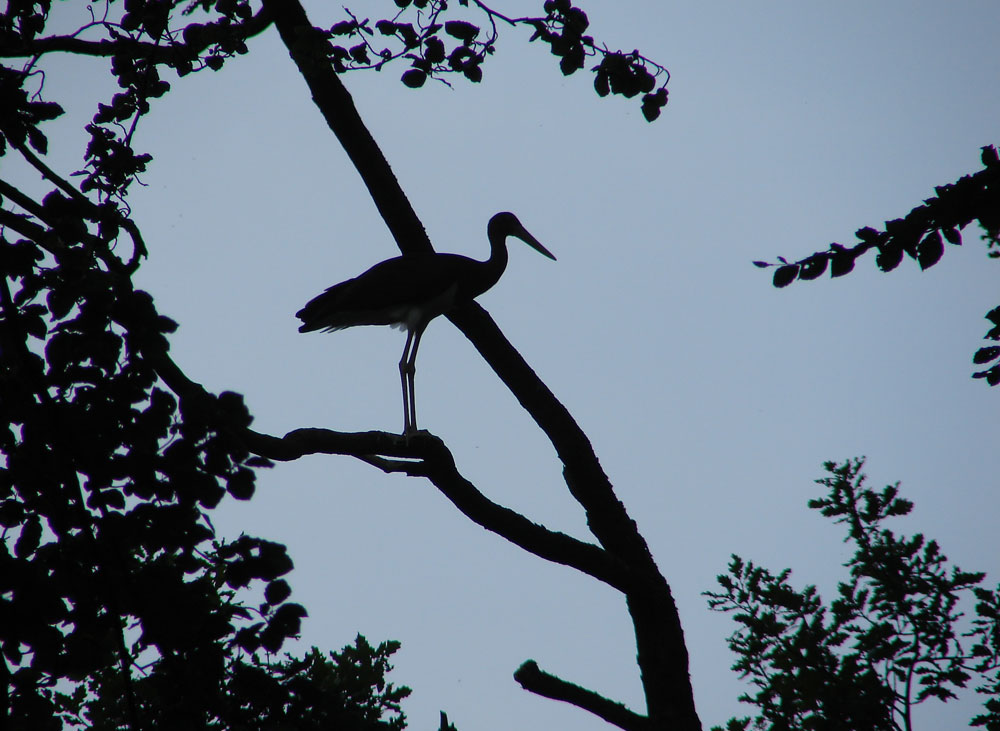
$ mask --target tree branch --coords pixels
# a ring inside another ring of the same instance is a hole
[[[540,670],[536,662],[529,659],[514,674],[515,680],[526,690],[548,698],[569,703],[590,712],[608,722],[627,731],[645,731],[652,726],[647,717],[634,713],[623,704],[608,699],[595,692],[566,681]]]
[[[383,462],[384,455],[413,461],[393,460],[394,471],[403,471],[410,475],[426,477],[464,514],[478,524],[541,558],[572,567],[624,592],[633,589],[636,580],[627,566],[600,548],[534,523],[518,513],[491,501],[459,473],[451,453],[440,439],[428,433],[420,433],[407,437],[381,432],[344,433],[320,428],[305,428],[293,430],[281,438],[242,428],[235,433],[254,454],[280,461],[290,461],[309,454],[336,454],[353,456],[367,462]],[[146,355],[152,359],[157,372],[167,385],[183,399],[190,399],[197,403],[208,403],[208,393],[204,387],[188,378],[166,353]]]
[[[984,229],[990,246],[1000,246],[1000,165],[996,147],[986,146],[980,151],[984,169],[961,177],[954,183],[935,187],[935,196],[927,199],[903,217],[885,222],[883,231],[866,226],[855,232],[859,242],[848,247],[834,242],[827,248],[790,263],[779,256],[780,264],[761,260],[753,263],[760,268],[775,267],[772,283],[779,288],[787,286],[797,279],[812,280],[821,277],[829,266],[831,277],[844,276],[852,271],[856,260],[872,249],[877,249],[876,264],[884,273],[893,270],[901,263],[904,253],[916,261],[923,270],[937,263],[944,252],[943,239],[954,246],[962,243],[961,230],[977,219]],[[1000,252],[995,252],[990,256],[1000,256]]]
[[[393,467],[387,471],[402,471],[409,475],[426,477],[465,515],[476,523],[541,558],[572,567],[624,592],[633,583],[627,567],[600,548],[534,523],[518,513],[491,501],[459,473],[448,449],[438,437],[424,433],[403,437],[382,432],[344,433],[318,428],[295,429],[279,438],[249,430],[244,431],[244,442],[256,454],[280,461],[290,461],[309,454],[337,454],[353,456],[370,463],[389,463]],[[410,459],[386,461],[382,455]]]
[[[17,214],[4,208],[0,207],[0,226],[8,227],[36,243],[42,248],[50,253],[55,254],[62,250],[61,242],[55,237],[48,234],[46,229],[33,221],[29,220],[26,216]],[[0,194],[10,197],[7,190],[8,185],[0,179]],[[20,196],[20,191],[13,191]]]
[[[21,143],[11,142],[12,146],[19,151],[26,160],[48,180],[89,211],[91,220],[98,222],[108,214],[113,215],[115,223],[128,232],[133,242],[133,255],[125,265],[128,272],[132,273],[138,268],[141,258],[148,256],[148,250],[137,226],[132,220],[115,208],[103,209],[88,198],[79,190],[52,170],[25,145]]]
[[[491,501],[458,471],[451,453],[440,439],[428,433],[419,433],[408,438],[381,432],[343,433],[318,428],[296,429],[280,438],[246,430],[245,443],[256,454],[280,461],[287,461],[309,454],[338,454],[354,456],[368,462],[383,462],[381,455],[409,458],[414,461],[392,460],[392,471],[402,471],[412,476],[426,477],[469,519],[531,553],[547,560],[574,568],[624,592],[634,588],[635,579],[627,566],[599,547],[534,523],[515,511]]]
[[[5,196],[17,205],[48,226],[49,230],[24,216],[0,207],[0,224],[8,227],[37,243],[40,247],[56,256],[66,248],[62,235],[73,241],[78,241],[90,247],[95,256],[105,263],[109,271],[124,278],[132,271],[112,254],[107,242],[89,232],[86,228],[60,231],[58,215],[0,178],[0,195]],[[142,241],[141,236],[134,224],[130,222],[136,233],[134,240]],[[84,198],[86,205],[97,211],[93,203]]]
[[[173,64],[180,60],[190,60],[214,43],[235,34],[243,38],[249,38],[262,32],[271,24],[266,7],[242,23],[210,23],[190,26],[199,28],[200,32],[196,34],[189,33],[185,38],[185,42],[165,46],[157,43],[127,39],[92,41],[69,35],[44,37],[18,43],[19,38],[0,46],[0,57],[15,58],[30,58],[53,52],[60,52],[99,57],[110,57],[122,51],[140,51],[155,63]]]
[[[301,4],[296,0],[264,0],[263,8],[272,14],[275,25],[293,60],[307,84],[315,103],[361,176],[378,210],[403,253],[429,252],[433,250],[424,228],[401,188],[387,161],[359,115],[350,95],[333,70],[327,56],[328,42],[310,23]]]

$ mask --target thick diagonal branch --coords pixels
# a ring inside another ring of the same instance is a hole
[[[264,0],[264,9],[269,12],[292,58],[308,86],[315,103],[360,174],[376,206],[401,250],[405,253],[429,252],[433,249],[421,223],[402,190],[389,165],[361,118],[349,93],[337,77],[326,54],[329,43],[310,23],[301,4],[294,0]]]

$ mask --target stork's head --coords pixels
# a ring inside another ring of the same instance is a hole
[[[510,212],[500,212],[491,218],[488,225],[488,236],[492,242],[496,237],[502,240],[509,236],[518,238],[540,253],[553,260],[557,259],[536,238],[529,233],[514,214]]]

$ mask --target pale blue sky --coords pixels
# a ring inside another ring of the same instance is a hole
[[[969,378],[990,309],[997,305],[996,269],[973,230],[928,273],[907,261],[892,275],[879,274],[869,256],[850,277],[775,289],[750,260],[803,255],[907,212],[940,185],[979,168],[979,146],[1000,142],[999,6],[996,2],[676,3],[590,1],[591,32],[612,46],[638,49],[671,69],[670,102],[655,125],[643,122],[636,101],[596,98],[589,73],[563,78],[546,49],[507,29],[480,86],[429,84],[417,93],[397,83],[403,68],[349,75],[344,80],[439,250],[486,257],[485,222],[498,210],[512,210],[559,261],[551,263],[513,240],[508,273],[480,302],[583,427],[671,585],[684,620],[700,714],[707,727],[742,712],[725,642],[731,620],[708,612],[702,595],[735,552],[831,593],[847,554],[838,530],[804,506],[824,460],[866,454],[872,484],[900,481],[917,508],[898,528],[933,536],[960,566],[997,577],[997,392]],[[174,358],[195,381],[244,393],[260,430],[278,434],[300,426],[399,431],[402,420],[397,367],[404,336],[387,328],[360,328],[329,335],[298,335],[293,313],[313,295],[397,252],[355,171],[323,122],[273,30],[222,71],[183,79],[140,125],[136,143],[156,158],[131,202],[152,253],[138,280],[181,327],[171,341]],[[510,675],[528,657],[550,671],[642,710],[631,629],[621,596],[591,580],[523,553],[472,524],[422,480],[384,475],[349,458],[313,457],[263,473],[253,502],[224,502],[212,519],[230,537],[242,531],[287,543],[294,560],[293,597],[309,609],[302,642],[337,649],[362,631],[370,640],[400,639],[394,680],[415,688],[406,710],[414,729],[435,728],[441,707],[461,729],[608,728],[582,711],[524,693]],[[491,498],[553,528],[589,538],[548,443],[462,336],[443,319],[431,325],[422,343],[416,380],[420,424],[447,440],[462,472]],[[73,119],[88,117],[102,61],[76,62],[46,82],[58,100],[62,83],[75,85]],[[960,724],[975,711],[972,701],[953,712],[929,710],[925,728]],[[53,155],[79,165],[80,137],[67,133],[52,139]],[[312,20],[327,27],[340,18],[338,4],[311,3]],[[378,4],[358,2],[351,9],[376,18]]]

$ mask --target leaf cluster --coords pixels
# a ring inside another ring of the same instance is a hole
[[[600,56],[600,61],[594,66],[596,91],[601,97],[613,93],[632,98],[642,93],[642,111],[648,121],[656,120],[667,101],[666,85],[670,77],[664,68],[644,57],[638,52],[612,51],[597,45],[593,37],[585,33],[590,25],[586,13],[568,0],[545,0],[543,16],[509,18],[480,2],[474,4],[484,17],[482,21],[466,12],[459,18],[447,19],[454,10],[446,0],[396,0],[397,11],[393,16],[375,21],[360,18],[346,8],[349,19],[337,22],[326,31],[328,55],[338,72],[360,69],[381,69],[388,63],[400,58],[408,59],[411,67],[401,75],[402,83],[411,88],[420,88],[429,79],[446,80],[450,74],[460,74],[475,84],[483,79],[482,65],[495,51],[499,35],[497,20],[513,26],[524,25],[534,29],[530,41],[540,40],[549,45],[552,54],[558,57],[562,74],[570,75],[583,68],[587,57]],[[459,2],[460,7],[469,7],[468,0]],[[663,80],[658,89],[656,79],[661,76]]]
[[[400,731],[407,726],[399,703],[409,695],[410,689],[385,682],[385,676],[392,668],[389,659],[399,646],[395,641],[373,647],[359,634],[353,644],[338,652],[323,653],[314,647],[298,658],[286,654],[281,658],[257,655],[229,657],[226,661],[220,698],[216,700],[195,694],[180,708],[170,709],[172,692],[169,685],[182,668],[175,668],[172,674],[150,675],[137,682],[134,689],[140,714],[153,728],[264,729],[294,728],[304,731],[322,731],[333,728],[349,731]],[[86,723],[77,718],[79,725],[94,729],[121,729],[117,721],[124,713],[120,675],[112,671],[91,678],[88,687],[95,701],[87,705]],[[197,714],[198,706],[210,701],[218,712],[206,718]],[[204,680],[199,668],[195,670],[196,680]]]
[[[204,405],[180,401],[160,385],[154,363],[177,324],[158,314],[149,294],[133,289],[122,265],[91,230],[101,223],[84,216],[72,200],[53,192],[37,209],[43,226],[5,214],[4,221],[34,237],[11,241],[0,235],[3,278],[0,287],[0,403],[6,418],[0,426],[0,673],[9,692],[1,715],[16,726],[33,728],[212,727],[261,727],[255,719],[295,718],[303,728],[327,728],[331,718],[357,718],[349,728],[377,728],[378,713],[396,711],[405,691],[383,683],[394,644],[373,649],[365,644],[327,660],[314,653],[301,660],[265,660],[299,632],[305,609],[291,600],[286,575],[293,565],[283,545],[244,535],[231,543],[217,541],[208,514],[226,495],[247,500],[254,491],[255,470],[270,463],[249,453],[232,431],[251,422],[241,396],[225,392]],[[260,590],[264,601],[254,607],[247,598]]]
[[[172,86],[162,75],[167,69],[181,76],[203,69],[221,70],[225,59],[248,52],[246,40],[266,26],[259,17],[253,15],[248,0],[225,0],[196,2],[186,5],[168,0],[128,0],[123,3],[103,2],[103,14],[98,17],[99,7],[90,7],[92,19],[69,35],[44,34],[50,15],[50,2],[9,3],[7,10],[0,14],[0,57],[27,59],[21,68],[0,65],[0,155],[8,143],[21,150],[26,142],[38,153],[47,153],[47,140],[37,125],[63,114],[60,105],[36,99],[43,93],[42,75],[37,68],[40,59],[48,52],[66,52],[110,58],[110,70],[120,89],[107,100],[98,102],[90,125],[85,128],[91,138],[86,152],[81,191],[97,191],[102,199],[115,199],[123,203],[129,185],[145,170],[152,157],[132,149],[132,138],[141,117],[150,111],[150,101],[166,94]],[[25,88],[30,78],[37,78],[36,89]],[[191,15],[199,15],[204,22],[192,22]],[[179,16],[189,21],[177,23]]]
[[[369,19],[360,20],[349,10],[345,9],[350,18],[333,25],[326,34],[330,40],[329,56],[338,73],[360,69],[381,70],[388,63],[400,58],[406,58],[411,67],[400,76],[403,83],[410,88],[420,88],[430,78],[442,79],[451,74],[460,73],[469,81],[479,83],[484,75],[481,66],[487,55],[493,55],[498,34],[494,25],[491,36],[480,38],[481,28],[463,19],[444,20],[449,7],[445,0],[418,0],[414,2],[397,2],[397,12],[391,17],[378,20],[372,24]],[[358,43],[342,45],[336,44],[342,39]]]
[[[29,719],[69,717],[81,706],[56,687],[67,681],[78,683],[111,668],[129,678],[137,671],[146,680],[166,673],[171,680],[161,688],[164,703],[177,703],[195,691],[221,687],[227,647],[239,639],[241,646],[276,651],[287,637],[296,636],[302,613],[273,582],[292,567],[283,547],[244,537],[232,546],[213,543],[214,532],[205,511],[217,505],[227,492],[243,499],[253,492],[254,467],[267,466],[228,434],[228,424],[248,418],[236,394],[220,396],[216,413],[187,409],[159,385],[149,354],[166,351],[165,335],[177,326],[157,313],[149,295],[136,289],[101,258],[85,241],[89,221],[70,215],[71,201],[54,192],[40,208],[48,227],[26,228],[40,240],[0,238],[3,255],[0,398],[6,418],[0,432],[0,523],[4,540],[0,561],[0,642],[10,679],[10,714],[30,726]],[[265,591],[277,600],[252,611],[219,589],[245,587],[252,581],[270,581]],[[253,615],[261,621],[240,631],[254,633],[254,644],[242,639],[236,628]],[[133,689],[121,697],[138,703]],[[47,238],[62,245],[42,247]],[[195,668],[174,678],[181,667]]]
[[[866,226],[856,232],[858,243],[848,247],[833,242],[826,251],[819,251],[792,263],[779,255],[778,262],[754,261],[758,268],[775,267],[773,286],[783,288],[797,280],[817,280],[829,269],[832,278],[843,276],[852,271],[856,260],[870,250],[877,250],[875,261],[880,271],[887,272],[897,269],[905,255],[916,261],[923,271],[940,261],[945,251],[945,242],[957,246],[962,244],[962,230],[975,221],[981,226],[990,258],[1000,258],[1000,157],[995,146],[984,146],[981,151],[982,170],[962,177],[954,183],[936,187],[934,195],[904,217],[887,221],[881,230]],[[973,378],[984,378],[991,387],[1000,384],[1000,346],[989,346],[978,349],[973,358],[974,364],[991,366],[973,374]],[[985,336],[986,340],[1000,341],[1000,306],[985,315],[992,325]]]
[[[884,525],[888,519],[909,514],[913,504],[899,496],[898,484],[876,491],[864,486],[863,459],[825,464],[828,476],[816,481],[828,490],[825,497],[809,501],[809,507],[847,528],[846,541],[856,549],[848,564],[850,579],[838,585],[838,598],[826,605],[811,585],[800,591],[790,585],[788,568],[776,575],[734,555],[727,574],[717,577],[722,591],[705,593],[713,610],[732,613],[739,626],[727,642],[738,658],[733,668],[757,688],[757,693],[740,699],[758,708],[757,717],[731,720],[728,729],[831,729],[885,731],[911,727],[911,708],[929,698],[948,701],[975,676],[984,681],[978,690],[987,695],[986,714],[975,717],[973,724],[997,728],[998,636],[1000,630],[999,593],[978,587],[985,575],[949,566],[937,543],[918,534],[910,538],[898,537]],[[959,602],[973,592],[979,600],[972,628],[963,635],[959,630]]]
[[[43,154],[47,153],[48,145],[47,139],[39,127],[40,123],[54,119],[64,112],[57,103],[30,100],[25,84],[29,74],[23,71],[0,66],[0,156],[6,152],[7,145],[22,146],[27,142],[34,149]]]
[[[654,122],[667,102],[667,85],[669,74],[664,68],[644,57],[636,50],[629,53],[609,50],[596,44],[592,36],[584,35],[590,22],[582,9],[572,6],[570,0],[546,0],[544,7],[547,16],[531,21],[536,30],[531,40],[540,39],[549,44],[552,54],[560,58],[560,68],[564,75],[570,75],[583,68],[587,56],[601,56],[598,64],[593,67],[595,91],[603,97],[613,93],[632,98],[642,93],[642,112],[647,121]],[[663,75],[664,79],[658,90],[656,77]]]

